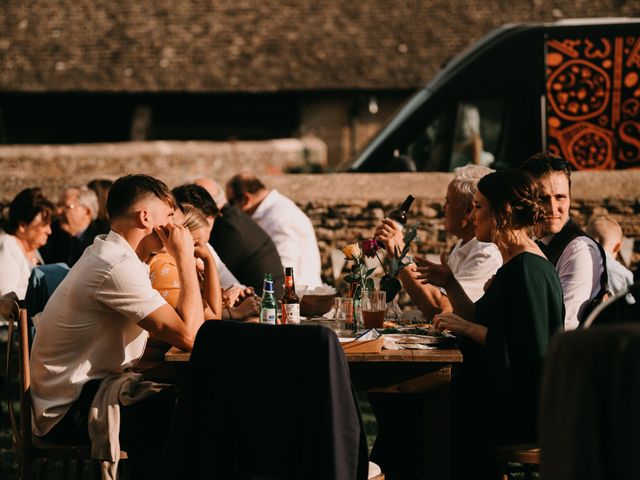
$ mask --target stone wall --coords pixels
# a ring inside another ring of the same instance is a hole
[[[200,175],[212,176],[223,182],[239,170],[248,166],[259,167],[258,172],[268,187],[277,189],[298,203],[314,224],[322,255],[324,280],[334,284],[334,273],[331,267],[331,250],[368,237],[385,213],[397,207],[410,192],[417,198],[410,213],[410,223],[421,221],[420,235],[422,242],[416,249],[423,254],[448,251],[455,241],[444,234],[442,223],[442,204],[447,185],[452,177],[449,173],[354,174],[348,173],[325,174],[269,175],[270,171],[281,169],[285,163],[303,157],[300,148],[291,148],[288,155],[275,155],[270,145],[253,144],[254,149],[242,142],[237,145],[215,145],[208,142],[153,142],[149,144],[61,147],[0,147],[0,165],[3,175],[0,179],[0,199],[8,200],[23,187],[39,185],[54,199],[63,185],[85,182],[95,177],[114,176],[129,172],[143,172],[159,177],[172,187]],[[572,215],[583,226],[592,214],[610,214],[619,221],[626,236],[633,239],[632,264],[640,263],[640,170],[599,172],[577,172],[573,174],[573,192]],[[317,154],[312,147],[307,154]]]

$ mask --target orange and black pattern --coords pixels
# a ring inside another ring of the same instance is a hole
[[[548,39],[547,44],[546,66],[548,150],[564,157],[578,170],[587,169],[617,169],[633,167],[640,167],[640,36],[619,36],[603,38]]]

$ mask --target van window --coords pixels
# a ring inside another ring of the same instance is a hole
[[[406,163],[411,165],[411,170],[424,171],[451,171],[456,168],[470,163],[492,167],[498,157],[503,127],[505,103],[504,97],[495,99],[467,100],[451,104],[443,109],[408,145],[405,152],[400,152]]]
[[[449,170],[469,164],[473,164],[491,167],[497,158],[502,126],[504,107],[504,99],[490,99],[492,100],[468,101],[458,103]]]

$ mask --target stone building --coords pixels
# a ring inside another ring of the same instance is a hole
[[[631,16],[640,14],[638,3],[628,0],[521,0],[514,2],[467,0],[367,0],[359,3],[347,0],[240,0],[232,1],[169,0],[115,1],[93,0],[43,0],[36,2],[5,0],[0,7],[0,143],[34,143],[51,144],[161,140],[255,140],[315,136],[326,143],[329,163],[334,166],[352,157],[408,95],[431,78],[445,61],[494,28],[508,22],[545,21],[574,17]]]

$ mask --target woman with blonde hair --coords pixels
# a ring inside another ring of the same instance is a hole
[[[450,331],[460,337],[464,361],[460,372],[454,377],[452,415],[456,424],[452,429],[455,451],[466,457],[453,459],[452,466],[458,478],[466,478],[473,473],[473,478],[484,478],[480,471],[490,478],[492,471],[490,445],[530,443],[537,441],[538,398],[543,359],[550,337],[564,326],[564,308],[561,285],[556,270],[529,235],[544,218],[538,184],[528,173],[518,170],[504,170],[484,176],[479,182],[471,216],[477,240],[496,243],[504,261],[487,287],[485,294],[475,303],[471,302],[445,262],[436,264],[417,258],[421,280],[445,288],[454,312],[435,315],[434,324],[437,329]]]
[[[195,207],[189,204],[181,204],[181,213],[176,213],[177,217],[183,216],[182,223],[192,234],[194,242],[194,250],[200,279],[203,302],[205,306],[205,320],[221,318],[222,310],[222,298],[218,274],[212,251],[208,246],[208,241],[211,228],[204,214]],[[175,260],[165,249],[153,255],[147,262],[150,268],[150,278],[154,289],[158,290],[165,300],[175,308],[178,303],[181,288],[178,270]]]

